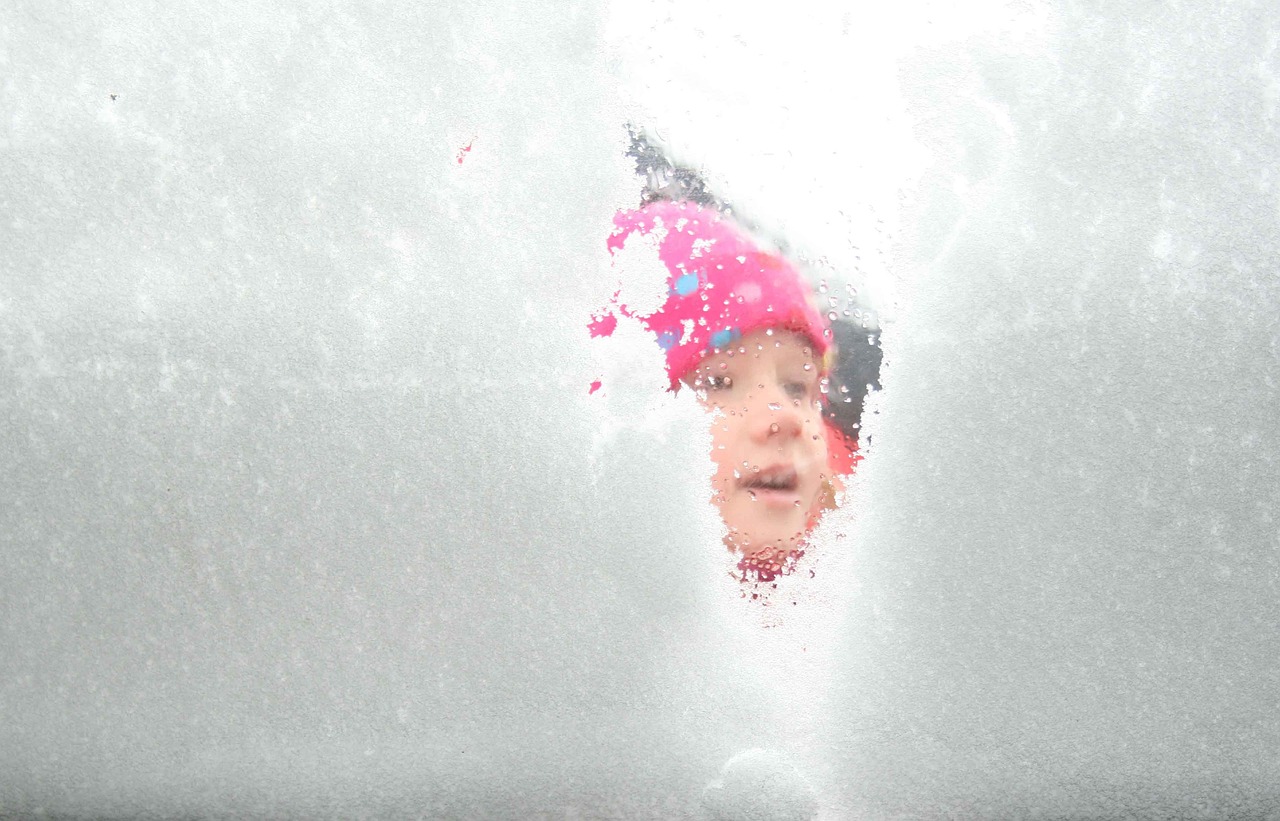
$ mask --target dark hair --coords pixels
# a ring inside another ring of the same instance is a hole
[[[881,390],[879,379],[882,356],[879,327],[864,328],[861,323],[838,318],[831,323],[837,351],[836,361],[829,376],[828,407],[823,413],[839,429],[856,442],[858,438],[865,401],[870,392]]]

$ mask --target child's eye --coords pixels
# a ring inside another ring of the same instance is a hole
[[[810,391],[810,387],[809,383],[800,381],[789,381],[784,383],[783,387],[788,396],[795,400],[802,400],[808,398]]]

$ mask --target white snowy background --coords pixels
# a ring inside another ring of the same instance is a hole
[[[1280,12],[1267,3],[1023,2],[948,5],[921,1],[896,5],[792,3],[757,13],[727,4],[544,4],[304,3],[281,10],[227,3],[14,3],[0,23],[0,816],[727,818],[1260,816],[1280,806],[1278,431]],[[638,200],[623,123],[646,127],[757,224],[872,306],[884,322],[885,389],[867,426],[876,440],[845,509],[817,533],[812,578],[791,578],[767,609],[735,598],[707,496],[706,432],[696,407],[660,392],[659,357],[639,332],[591,342],[584,323],[617,286],[603,246],[613,212]]]

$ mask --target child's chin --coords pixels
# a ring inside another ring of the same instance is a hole
[[[753,527],[749,525],[731,529],[731,533],[727,541],[733,549],[749,557],[766,550],[773,549],[791,550],[802,540],[804,522],[800,521],[789,526],[774,524]]]

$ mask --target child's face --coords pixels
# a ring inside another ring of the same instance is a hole
[[[714,501],[728,527],[731,546],[749,556],[769,547],[790,549],[802,538],[811,517],[821,505],[828,453],[821,420],[820,366],[805,338],[789,331],[757,331],[737,341],[730,350],[706,357],[685,381],[697,390],[702,402],[712,413],[712,457],[717,470],[713,479]]]

